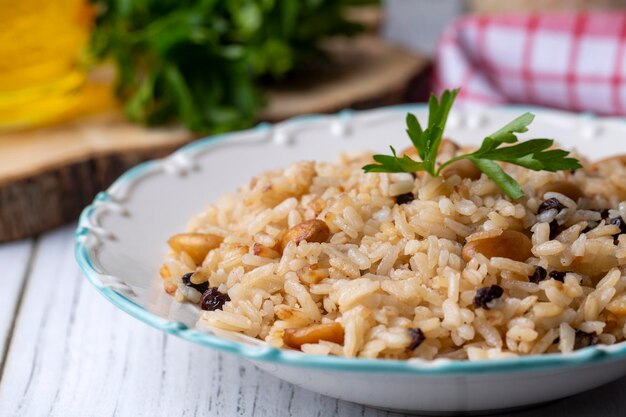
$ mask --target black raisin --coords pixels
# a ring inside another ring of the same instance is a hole
[[[575,338],[574,347],[575,350],[585,348],[585,347],[597,345],[599,341],[598,335],[594,332],[590,333],[585,332],[581,330],[576,330],[575,334]]]
[[[557,280],[557,281],[564,282],[565,275],[569,272],[559,271],[551,271],[549,274],[550,278]]]
[[[414,350],[422,344],[426,338],[424,334],[420,328],[409,328],[408,331],[410,338],[411,336],[411,341],[408,347],[409,350]]]
[[[546,269],[540,266],[536,266],[535,269],[534,273],[530,276],[529,277],[529,282],[536,283],[537,283],[546,279],[547,275],[547,273]]]
[[[562,229],[561,227],[556,220],[553,220],[553,221],[549,223],[550,231],[550,240],[554,239],[561,233]]]
[[[399,195],[396,198],[396,203],[399,205],[405,204],[409,203],[413,201],[415,197],[412,193],[407,193]]]
[[[206,282],[198,284],[192,283],[190,279],[193,274],[193,271],[182,276],[182,281],[185,286],[193,288],[201,293],[204,293],[208,288],[208,282]]]
[[[493,285],[481,288],[476,291],[476,294],[473,300],[473,306],[476,308],[483,308],[488,310],[490,308],[489,305],[493,300],[500,298],[503,294],[503,288],[497,285]]]
[[[548,210],[555,209],[557,210],[557,212],[565,208],[565,206],[556,198],[549,198],[541,203],[539,206],[538,210],[538,214]]]
[[[214,311],[219,309],[221,310],[224,304],[228,301],[230,301],[230,297],[226,294],[220,292],[217,287],[209,287],[203,294],[200,302],[200,306],[202,310]]]

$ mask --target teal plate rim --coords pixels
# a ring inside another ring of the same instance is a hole
[[[440,359],[431,361],[417,359],[401,360],[351,358],[332,356],[310,355],[299,352],[276,348],[269,345],[252,345],[224,339],[212,334],[191,328],[182,323],[167,320],[147,310],[127,297],[123,293],[102,284],[99,278],[105,274],[97,270],[84,242],[91,232],[88,220],[95,210],[95,205],[109,199],[107,191],[98,194],[92,203],[82,211],[75,234],[75,256],[79,266],[89,282],[108,300],[123,311],[151,326],[173,335],[198,344],[243,357],[250,360],[297,367],[314,368],[329,371],[340,371],[430,376],[492,374],[515,372],[544,371],[591,365],[602,362],[626,359],[626,341],[611,345],[597,345],[566,354],[555,354],[533,355],[502,359],[473,361]],[[192,151],[209,149],[241,132],[237,131],[202,138],[181,147],[171,155],[184,154]],[[132,182],[141,176],[150,168],[158,164],[160,160],[151,160],[137,165],[120,176],[108,189]],[[500,110],[518,111],[534,111],[559,115],[571,115],[578,118],[593,119],[598,117],[586,113],[577,114],[534,106],[509,105],[496,107]],[[422,104],[403,104],[362,111],[416,111],[426,107]],[[305,124],[330,115],[311,114],[292,118],[280,123]],[[352,110],[345,110],[330,116],[341,117],[356,112]],[[250,130],[270,129],[273,125],[262,123]]]

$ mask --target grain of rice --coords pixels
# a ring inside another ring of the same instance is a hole
[[[559,315],[563,312],[563,308],[559,306],[552,303],[544,302],[538,302],[532,307],[532,311],[534,315],[541,318],[552,317]]]
[[[495,327],[490,324],[482,318],[477,317],[474,322],[476,331],[481,334],[487,343],[488,344],[494,347],[498,347],[498,348],[502,346],[502,338],[500,334]]]
[[[315,322],[321,319],[321,314],[317,305],[312,298],[310,294],[304,286],[298,282],[290,280],[285,282],[285,292],[290,295],[296,298],[301,307],[305,313],[309,315]]]
[[[587,239],[591,239],[608,236],[612,236],[620,233],[619,227],[615,225],[602,225],[596,227],[587,233]]]
[[[540,339],[533,347],[529,353],[535,354],[539,354],[543,353],[553,344],[555,339],[559,336],[559,330],[555,329],[549,329]]]
[[[316,344],[304,344],[301,346],[301,350],[305,353],[315,355],[323,355],[325,356],[330,354],[330,347],[326,345]]]
[[[344,312],[349,310],[361,303],[370,296],[374,294],[380,287],[380,283],[366,278],[359,278],[348,282],[335,284],[334,288],[337,292],[337,301],[340,311]]]
[[[567,323],[561,323],[559,327],[559,350],[563,353],[567,353],[573,351],[574,347],[575,332],[573,328]]]
[[[583,257],[585,254],[587,235],[585,234],[581,234],[571,245],[571,250],[572,256],[577,257]]]
[[[535,330],[528,328],[520,326],[515,326],[509,330],[506,334],[507,337],[519,342],[532,342],[537,338],[538,334]]]
[[[545,294],[549,301],[560,307],[566,307],[572,302],[572,298],[570,297],[562,291],[562,286],[559,288],[555,286],[551,286],[544,289]]]
[[[564,249],[563,245],[560,241],[556,240],[552,240],[545,242],[535,246],[532,250],[533,254],[538,257],[556,255],[562,253]]]
[[[469,216],[473,214],[477,211],[477,207],[475,203],[473,201],[469,200],[461,200],[455,204],[455,208],[458,213],[462,215]]]
[[[407,180],[399,181],[394,183],[389,186],[389,195],[393,197],[411,192],[415,182],[411,179]]]
[[[274,261],[273,259],[269,258],[264,258],[264,257],[247,254],[244,254],[241,259],[243,264],[246,265],[253,266],[257,267],[265,265],[269,263],[273,263]]]
[[[448,267],[444,268],[444,273],[447,277],[448,281],[448,299],[454,302],[458,302],[459,297],[460,281],[460,274],[452,269]]]
[[[472,228],[450,218],[446,217],[444,220],[444,224],[447,228],[455,233],[461,237],[465,237],[472,233]]]
[[[389,250],[382,259],[378,266],[376,274],[379,275],[388,275],[397,259],[400,251],[399,247],[393,245]]]
[[[509,271],[517,273],[524,276],[529,276],[533,274],[535,267],[531,265],[521,262],[515,261],[507,258],[495,257],[490,258],[490,266],[494,268],[498,269],[502,271]]]

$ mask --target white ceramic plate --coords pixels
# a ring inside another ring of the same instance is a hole
[[[167,250],[165,243],[168,237],[184,229],[187,220],[221,195],[234,189],[262,171],[283,166],[298,160],[334,160],[341,151],[361,150],[386,151],[390,144],[402,149],[407,143],[404,120],[407,111],[412,111],[423,121],[427,110],[422,106],[400,106],[364,112],[344,112],[330,116],[310,116],[293,119],[277,125],[262,125],[254,129],[201,140],[185,147],[164,159],[143,164],[126,173],[84,210],[77,232],[76,257],[86,276],[102,294],[123,310],[155,327],[197,343],[241,355],[268,372],[295,384],[337,398],[383,408],[434,413],[491,411],[525,406],[564,397],[596,387],[626,374],[626,344],[590,347],[565,355],[556,354],[483,362],[437,360],[431,362],[352,359],[307,355],[298,352],[276,349],[260,341],[230,332],[208,333],[192,329],[199,311],[193,305],[176,303],[163,292],[158,272]],[[622,120],[596,118],[534,108],[536,118],[529,133],[534,137],[555,138],[568,147],[573,147],[593,159],[626,152],[626,125]],[[457,111],[450,115],[446,135],[463,144],[475,144],[528,108],[506,108]]]

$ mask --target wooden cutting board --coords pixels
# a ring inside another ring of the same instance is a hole
[[[131,167],[144,160],[162,157],[194,138],[193,134],[180,127],[149,129],[128,123],[114,106],[108,111],[55,126],[36,130],[8,133],[0,135],[0,242],[28,237],[73,220],[92,199],[97,192],[104,189],[117,177]],[[268,89],[269,105],[260,115],[262,120],[277,121],[303,113],[327,113],[350,107],[360,109],[405,102],[411,85],[429,64],[426,59],[370,36],[349,40],[337,40],[328,44],[327,48],[334,60],[333,66],[321,66],[308,76]]]

